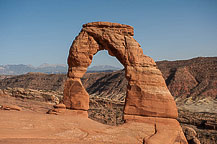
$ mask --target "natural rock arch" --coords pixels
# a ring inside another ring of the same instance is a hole
[[[87,111],[89,108],[89,95],[86,91],[81,82],[80,78],[85,74],[87,67],[91,64],[93,56],[99,51],[104,49],[108,51],[111,56],[115,56],[123,65],[125,68],[125,74],[128,81],[127,92],[124,111],[125,117],[129,115],[135,115],[153,117],[158,117],[177,118],[178,114],[175,102],[168,89],[162,76],[161,72],[157,68],[155,62],[149,57],[144,55],[142,49],[133,37],[134,33],[133,27],[126,25],[116,23],[104,22],[95,22],[91,23],[84,24],[82,30],[73,42],[69,52],[68,61],[68,76],[67,80],[65,84],[63,101],[67,108],[77,110],[83,110]]]

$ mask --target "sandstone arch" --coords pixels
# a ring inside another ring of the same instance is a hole
[[[116,57],[123,65],[125,67],[125,71],[126,77],[128,81],[127,93],[124,112],[125,116],[130,115],[134,115],[154,117],[158,117],[177,118],[177,110],[175,102],[168,89],[163,78],[161,72],[157,68],[155,62],[149,57],[144,55],[142,49],[133,37],[134,33],[133,27],[126,25],[116,23],[104,22],[94,22],[85,24],[84,24],[82,29],[78,36],[74,40],[69,52],[68,61],[68,78],[65,84],[63,101],[67,108],[77,110],[85,110],[85,111],[89,109],[89,96],[82,84],[80,79],[84,74],[91,63],[93,57],[98,51],[103,50],[108,50],[109,54]]]

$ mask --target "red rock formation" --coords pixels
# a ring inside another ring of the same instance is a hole
[[[187,142],[179,124],[175,118],[177,118],[178,114],[175,102],[167,87],[160,71],[156,67],[156,63],[149,57],[144,55],[142,49],[133,37],[133,27],[116,23],[102,22],[94,22],[83,25],[83,28],[80,33],[76,38],[71,46],[68,58],[68,78],[65,84],[63,101],[67,108],[78,110],[89,110],[89,96],[82,84],[80,79],[85,73],[92,60],[93,56],[100,50],[108,50],[109,54],[116,57],[121,62],[125,68],[125,75],[128,81],[126,100],[125,99],[124,117],[127,123],[131,124],[137,121],[148,124],[150,126],[155,126],[155,130],[153,134],[143,138],[143,144],[176,144],[186,144]]]
[[[124,65],[126,77],[128,81],[128,86],[125,107],[124,111],[126,115],[136,115],[156,117],[177,118],[177,109],[174,100],[166,86],[165,82],[160,71],[156,67],[155,61],[149,57],[144,55],[142,49],[133,37],[134,33],[133,31],[133,27],[116,23],[102,22],[95,22],[91,23],[85,24],[84,23],[83,28],[79,34],[74,41],[70,49],[68,60],[68,79],[65,84],[64,95],[63,101],[67,108],[81,110],[88,110],[89,106],[89,98],[88,94],[85,89],[82,85],[80,79],[84,74],[91,63],[93,57],[98,51],[103,50],[107,50],[111,56],[114,56]]]

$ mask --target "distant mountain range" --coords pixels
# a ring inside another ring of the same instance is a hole
[[[97,66],[93,66],[88,68],[87,71],[88,72],[111,72],[122,69],[120,68],[108,65],[99,65]]]
[[[37,67],[35,67],[31,65],[26,65],[22,64],[16,65],[0,65],[0,75],[16,75],[25,74],[29,72],[38,72],[50,74],[67,73],[67,65],[61,64],[49,64],[45,63]],[[122,69],[120,68],[107,65],[100,65],[98,66],[93,66],[89,68],[88,68],[87,72],[110,72]]]

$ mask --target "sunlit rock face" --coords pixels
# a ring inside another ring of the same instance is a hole
[[[89,96],[82,84],[80,79],[84,74],[91,63],[93,57],[98,51],[103,50],[108,50],[108,52],[111,56],[115,56],[123,65],[125,68],[125,75],[128,81],[127,92],[125,103],[125,107],[124,111],[125,115],[134,115],[154,117],[171,118],[177,118],[178,115],[176,105],[173,98],[170,93],[161,74],[160,70],[156,68],[156,63],[149,57],[143,54],[143,51],[139,44],[133,37],[134,31],[132,26],[122,24],[106,22],[94,22],[90,23],[84,24],[82,29],[78,36],[74,40],[69,52],[68,61],[68,78],[65,84],[63,101],[67,108],[77,110],[89,110]]]

